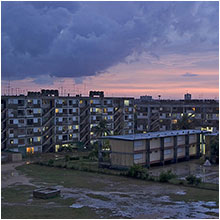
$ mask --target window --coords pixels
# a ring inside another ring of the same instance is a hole
[[[73,121],[77,121],[78,119],[77,115],[76,117],[75,115],[72,119]]]
[[[34,118],[33,121],[34,123],[38,123],[38,118]]]
[[[78,103],[82,104],[83,102],[83,100],[79,100],[81,101]]]
[[[129,106],[129,100],[124,100],[124,104],[125,106]]]
[[[77,112],[77,108],[73,108],[72,111],[76,113]]]
[[[62,140],[62,135],[59,135],[58,138],[60,140]]]
[[[62,122],[63,120],[62,116],[61,118],[60,116],[58,119],[59,122]]]
[[[59,126],[58,129],[60,131],[62,131],[62,126]]]
[[[190,135],[189,138],[190,141],[194,141],[195,139],[195,135]]]
[[[177,151],[177,153],[179,153],[183,152],[183,148],[178,148]]]
[[[171,137],[168,137],[164,139],[164,143],[171,143]]]
[[[73,125],[73,129],[79,129],[79,126],[77,125]]]
[[[143,154],[134,154],[134,160],[139,160],[143,158]]]
[[[57,107],[55,110],[55,113],[59,113],[59,109]]]
[[[33,110],[34,114],[38,114],[41,113],[41,109],[37,108],[39,109],[35,109]]]
[[[18,124],[18,119],[14,119],[14,124]]]
[[[107,111],[109,112],[113,112],[113,108],[108,108]]]
[[[170,153],[172,152],[171,149],[166,149],[168,150],[164,150],[164,155],[172,154]]]
[[[33,104],[37,104],[38,100],[37,99],[33,99]]]
[[[108,116],[108,118],[107,116],[108,120],[112,120],[113,118],[113,116]]]
[[[134,147],[142,147],[143,145],[143,141],[135,141],[134,143]]]
[[[68,127],[69,130],[72,130],[72,126],[70,124]]]
[[[184,141],[184,136],[178,136],[177,138],[178,142]]]

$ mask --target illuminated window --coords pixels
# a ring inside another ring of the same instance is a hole
[[[73,125],[73,129],[79,129],[79,125]]]
[[[40,142],[41,141],[41,137],[37,137],[37,141]]]
[[[72,134],[70,134],[69,137],[72,138]]]
[[[31,152],[33,155],[34,151],[34,147],[30,147],[26,148],[26,153],[30,154]]]
[[[95,132],[90,132],[90,135],[93,135],[94,133]]]
[[[81,101],[78,103],[82,104],[83,102],[83,100],[79,100]]]
[[[14,141],[12,140],[10,140],[10,144],[14,144]]]
[[[73,129],[72,128],[71,124],[69,127],[68,125],[69,130]]]
[[[125,106],[129,106],[129,100],[124,100],[124,104]]]
[[[197,110],[194,108],[196,107],[192,108],[193,111]]]
[[[90,103],[93,104],[93,100],[90,100]]]
[[[172,124],[176,124],[177,122],[177,120],[175,118],[173,121],[172,119]]]
[[[57,113],[59,113],[59,109],[57,107],[55,111]]]
[[[90,112],[93,112],[93,110],[94,109],[90,108]]]
[[[103,113],[107,113],[107,109],[105,107],[103,110]]]

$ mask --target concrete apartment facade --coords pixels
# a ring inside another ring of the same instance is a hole
[[[180,160],[188,160],[191,158],[199,158],[201,153],[205,147],[204,135],[208,131],[194,130],[172,130],[174,131],[158,132],[151,132],[143,134],[124,135],[103,137],[104,140],[108,140],[111,149],[110,158],[111,167],[116,168],[127,168],[136,164],[137,164],[149,167],[153,164],[159,164],[163,165],[167,161],[176,163]]]
[[[71,96],[59,96],[58,90],[41,90],[41,92],[28,92],[27,96],[22,95],[18,96],[2,96],[1,103],[1,142],[2,150],[9,149],[16,151],[22,152],[23,154],[56,151],[62,147],[69,146],[75,143],[81,143],[87,145],[96,138],[94,130],[98,123],[103,119],[107,121],[107,125],[111,132],[111,134],[130,134],[134,133],[134,99],[132,98],[104,97],[104,92],[90,91],[89,97],[82,97],[81,95]]]
[[[177,129],[177,121],[185,114],[192,120],[194,125],[193,129],[203,129],[214,132],[219,130],[219,105],[218,101],[214,100],[192,100],[190,94],[185,94],[185,100],[155,100],[150,96],[143,96],[139,99],[135,100],[136,122],[136,126],[135,130],[140,133],[152,131],[160,131],[173,130]]]

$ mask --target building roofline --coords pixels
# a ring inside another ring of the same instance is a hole
[[[108,139],[123,140],[128,141],[141,140],[157,138],[166,137],[170,137],[179,135],[179,136],[183,135],[192,134],[198,134],[209,133],[209,131],[193,130],[173,130],[169,131],[164,131],[156,132],[152,132],[137,134],[126,135],[110,136],[101,137],[100,139]]]

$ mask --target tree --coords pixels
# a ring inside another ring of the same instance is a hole
[[[213,136],[211,139],[210,145],[211,161],[216,162],[214,163],[219,163],[219,136]]]
[[[192,129],[193,127],[193,122],[194,122],[192,118],[192,116],[195,114],[191,114],[189,117],[185,112],[182,117],[179,119],[178,118],[177,124],[177,128],[178,130],[185,129]]]
[[[96,125],[94,132],[96,135],[96,137],[100,137],[105,136],[105,134],[109,135],[110,133],[110,129],[108,128],[107,121],[105,120],[101,120],[98,125],[97,127]]]

